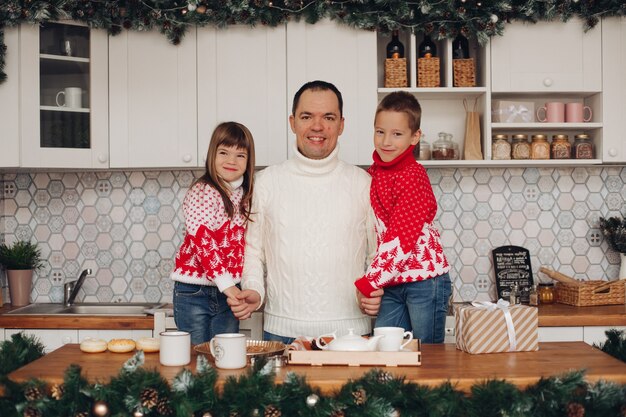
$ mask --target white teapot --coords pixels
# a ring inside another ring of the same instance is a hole
[[[384,335],[374,336],[369,338],[365,338],[355,334],[353,329],[348,329],[348,335],[337,337],[335,333],[323,335],[315,339],[316,345],[323,350],[338,351],[376,351],[379,339],[385,336]],[[334,339],[327,344],[323,339],[324,338],[332,337]]]

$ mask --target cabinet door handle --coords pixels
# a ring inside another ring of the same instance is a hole
[[[550,78],[545,78],[543,81],[544,86],[548,87],[552,86],[553,82],[554,81]]]
[[[187,163],[191,162],[192,158],[190,154],[185,154],[182,159],[183,161],[183,162]]]
[[[108,158],[107,155],[103,154],[101,154],[98,156],[98,160],[100,163],[104,163],[107,162]]]
[[[617,149],[613,148],[610,148],[608,151],[608,155],[612,157],[616,157],[618,154],[618,153]]]

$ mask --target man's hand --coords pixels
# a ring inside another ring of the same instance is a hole
[[[235,297],[234,299],[228,298],[227,301],[235,317],[240,320],[244,320],[250,317],[253,312],[256,311],[260,304],[261,300],[260,294],[253,290],[241,290]]]
[[[360,310],[365,314],[372,316],[376,316],[379,310],[382,297],[384,293],[383,289],[377,289],[376,291],[372,292],[370,298],[363,295],[357,288],[356,292]]]

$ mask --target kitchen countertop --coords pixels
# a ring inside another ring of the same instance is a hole
[[[88,316],[44,315],[9,315],[3,314],[18,308],[5,304],[0,310],[0,328],[35,329],[85,329],[108,330],[145,330],[154,328],[154,317],[151,315],[139,316],[123,316],[101,315]]]
[[[63,329],[154,329],[153,316],[81,316],[77,317],[67,316],[34,315],[24,316],[15,316],[3,314],[14,309],[9,305],[4,305],[0,310],[0,328]],[[539,307],[539,327],[592,326],[626,326],[626,305],[579,307],[556,303],[551,305],[543,305]]]
[[[422,345],[422,366],[384,367],[386,371],[396,376],[404,376],[406,380],[429,386],[437,386],[448,381],[459,390],[468,391],[472,385],[487,379],[504,379],[522,388],[535,383],[541,378],[585,368],[585,377],[590,383],[602,379],[622,384],[626,382],[626,364],[583,342],[550,342],[539,344],[539,351],[473,355],[457,350],[454,344]],[[66,369],[71,363],[81,366],[83,376],[90,382],[107,382],[113,377],[118,375],[122,365],[134,354],[108,352],[93,354],[81,352],[78,344],[67,344],[37,360],[9,374],[11,381],[22,382],[36,377],[49,383],[61,383]],[[369,366],[325,366],[285,365],[277,369],[275,381],[281,384],[289,371],[305,377],[308,383],[319,388],[325,395],[342,387],[349,379],[357,379],[373,368]],[[191,363],[186,366],[160,366],[158,353],[145,354],[144,368],[157,370],[170,382],[185,367],[195,373],[197,353],[192,350]],[[239,370],[218,370],[217,388],[221,388],[228,377],[237,377],[245,372],[246,368]]]

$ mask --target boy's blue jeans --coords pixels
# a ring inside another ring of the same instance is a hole
[[[374,327],[400,327],[413,332],[414,337],[419,339],[424,343],[443,343],[445,336],[445,323],[449,299],[451,292],[451,283],[449,274],[445,273],[437,277],[423,281],[413,282],[385,288],[379,312]]]
[[[219,291],[218,287],[183,283],[175,282],[173,299],[174,307],[174,317],[178,329],[191,333],[191,343],[195,345],[209,341],[217,334],[224,333],[237,333],[239,329],[239,322],[235,317],[227,303],[227,297]]]

